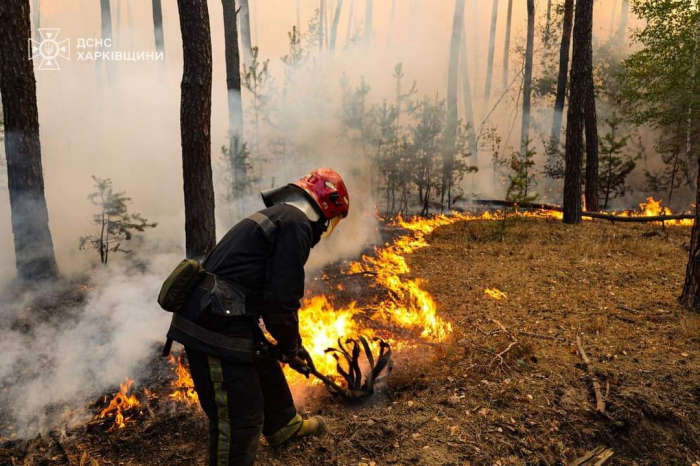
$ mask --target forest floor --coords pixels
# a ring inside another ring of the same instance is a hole
[[[355,406],[341,404],[320,387],[306,389],[299,404],[303,414],[322,414],[328,421],[329,433],[323,437],[297,441],[279,450],[260,445],[258,465],[552,465],[565,464],[600,445],[615,451],[607,465],[689,465],[700,460],[700,315],[685,311],[676,301],[684,280],[689,232],[687,227],[662,228],[650,225],[613,225],[600,221],[570,227],[556,220],[519,219],[502,231],[498,222],[459,222],[440,228],[427,238],[431,245],[406,256],[414,277],[420,277],[437,302],[440,316],[451,319],[455,331],[448,342],[421,346],[398,355],[387,393]],[[160,411],[135,425],[113,432],[95,429],[50,434],[38,439],[0,443],[0,464],[151,465],[206,465],[206,422],[197,406],[181,406],[164,414]],[[595,381],[606,407],[603,413],[596,411]],[[497,301],[484,293],[487,288],[502,290],[506,296]],[[577,336],[591,361],[587,369],[580,354]],[[357,277],[358,285],[367,288],[369,278]]]

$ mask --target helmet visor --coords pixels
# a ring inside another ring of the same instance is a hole
[[[323,233],[321,237],[324,238],[330,236],[340,222],[342,215],[338,215],[329,221],[326,231]]]

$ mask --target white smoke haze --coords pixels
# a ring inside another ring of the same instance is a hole
[[[59,268],[64,276],[73,277],[89,271],[88,299],[66,312],[66,322],[35,323],[30,332],[10,326],[20,313],[31,316],[24,303],[5,304],[0,311],[0,382],[10,393],[1,400],[16,417],[15,430],[28,433],[51,425],[46,409],[59,403],[78,408],[97,393],[117,386],[153,353],[153,343],[164,338],[170,317],[155,302],[163,279],[184,255],[184,219],[179,117],[182,51],[176,2],[163,2],[166,62],[114,62],[109,69],[102,63],[76,60],[77,39],[100,38],[99,2],[84,0],[42,0],[41,27],[61,28],[60,39],[71,38],[74,59],[60,62],[61,71],[36,71],[43,163],[50,222]],[[263,163],[261,189],[294,181],[316,167],[334,167],[346,180],[351,196],[351,213],[332,236],[313,249],[308,267],[311,271],[342,258],[353,258],[368,245],[378,242],[369,164],[364,154],[344,137],[340,119],[341,77],[344,73],[353,88],[364,78],[371,87],[366,106],[395,99],[394,66],[403,62],[405,90],[416,80],[418,92],[413,98],[446,96],[447,68],[454,1],[411,0],[398,2],[394,19],[390,21],[390,1],[375,0],[371,48],[347,43],[348,25],[352,25],[351,37],[362,27],[365,1],[354,0],[354,19],[348,22],[349,0],[344,1],[335,53],[311,51],[306,65],[296,74],[293,86],[283,95],[284,65],[279,58],[289,53],[288,33],[297,22],[296,2],[285,0],[251,1],[251,29],[262,60],[270,59],[274,127],[263,121],[260,136],[265,148],[274,135],[284,134],[300,152],[274,161],[266,148],[261,149],[269,159]],[[92,229],[93,208],[86,196],[93,191],[93,176],[112,179],[116,191],[123,191],[134,200],[130,208],[159,226],[144,233],[145,241],[131,256],[146,265],[145,272],[114,254],[108,267],[95,266],[95,252],[78,250],[78,239]],[[501,82],[506,1],[501,0],[490,105],[482,104],[491,0],[468,1],[465,23],[477,129],[504,90]],[[219,148],[227,143],[228,115],[221,2],[209,1],[213,54],[212,157],[217,195],[217,235],[218,239],[238,220],[221,200]],[[151,2],[113,2],[114,51],[154,51]],[[4,191],[0,200],[0,239],[7,247],[0,249],[0,282],[8,282],[15,276],[9,201]],[[489,120],[503,136],[502,154],[519,146],[519,118],[507,139],[515,108],[515,96],[506,98]],[[480,150],[480,173],[466,177],[464,187],[485,197],[503,195],[501,186],[494,187],[489,152]],[[514,1],[512,45],[524,43],[526,23],[525,1]],[[595,35],[606,36],[613,2],[597,2]],[[532,130],[551,126],[551,104],[534,104]],[[302,0],[300,13],[302,34],[319,2]],[[244,199],[244,217],[264,207],[258,194],[252,193]],[[243,89],[246,139],[251,136],[251,94]],[[511,50],[510,79],[516,75],[523,57]],[[543,16],[546,2],[537,2],[537,17]],[[538,166],[544,158],[540,142],[533,136],[539,152]],[[332,25],[333,1],[325,5]]]

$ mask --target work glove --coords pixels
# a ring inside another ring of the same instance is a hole
[[[315,368],[312,358],[306,349],[302,345],[295,353],[281,353],[280,362],[287,364],[293,369],[308,378],[311,373]]]

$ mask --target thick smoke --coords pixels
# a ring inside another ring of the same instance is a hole
[[[85,302],[56,309],[56,319],[26,307],[61,290],[39,290],[3,306],[0,322],[0,386],[6,387],[0,403],[15,416],[14,429],[24,434],[52,425],[63,411],[53,409],[63,404],[76,411],[97,394],[113,387],[135,372],[136,367],[153,354],[153,343],[164,338],[170,316],[159,309],[155,299],[163,279],[183,256],[184,224],[179,114],[182,53],[176,2],[163,2],[163,19],[167,62],[118,62],[110,65],[79,59],[76,48],[80,39],[100,38],[99,3],[82,0],[41,1],[40,27],[60,28],[59,39],[71,38],[72,61],[60,61],[61,71],[37,71],[39,115],[49,217],[59,268],[66,278],[89,272],[89,279],[74,281],[64,288],[89,285]],[[349,21],[347,0],[340,21],[336,51],[318,54],[313,49],[285,95],[281,91],[287,75],[280,58],[289,52],[288,33],[301,17],[302,33],[319,3],[303,0],[299,13],[289,0],[251,2],[252,35],[262,60],[270,59],[273,125],[263,122],[259,137],[267,145],[275,135],[284,134],[299,150],[289,156],[263,162],[261,189],[290,182],[319,166],[333,167],[345,177],[351,194],[351,213],[334,235],[314,249],[309,264],[310,270],[353,255],[377,241],[370,168],[364,154],[344,138],[340,125],[341,91],[339,80],[344,73],[353,87],[363,78],[371,87],[367,105],[393,100],[396,85],[392,75],[396,63],[402,63],[407,88],[415,79],[420,96],[444,96],[454,2],[418,0],[399,2],[392,22],[389,3],[375,0],[371,34],[363,32],[364,2],[354,1],[354,17]],[[144,246],[135,248],[130,261],[114,257],[107,268],[95,267],[96,255],[78,249],[78,239],[92,229],[93,207],[86,198],[93,189],[92,175],[112,179],[116,190],[123,190],[134,200],[130,208],[159,225],[145,234]],[[233,214],[222,199],[220,147],[227,144],[228,115],[221,3],[209,1],[214,67],[212,130],[212,161],[217,179],[217,230],[219,238],[239,219],[263,207],[259,196],[252,192],[243,200],[241,212]],[[477,130],[486,114],[504,136],[513,119],[515,97],[506,98],[497,112],[489,111],[503,91],[495,77],[490,106],[483,103],[489,10],[481,0],[467,11],[466,26]],[[113,2],[114,51],[154,51],[151,2]],[[15,274],[9,202],[5,194],[0,203],[0,238],[6,246],[0,252],[0,281],[9,282]],[[479,155],[482,172],[464,183],[485,196],[499,196],[503,187],[494,184],[487,151]],[[525,2],[514,2],[513,45],[521,44],[525,29]],[[504,25],[501,20],[497,31],[494,77],[501,76]],[[243,90],[246,134],[251,135],[251,95]],[[502,142],[502,152],[519,144],[517,130]],[[520,67],[521,56],[511,51],[511,75]],[[596,22],[605,23],[605,5],[597,9]],[[326,2],[327,24],[332,24],[332,2]],[[30,330],[14,323],[34,320]],[[369,48],[361,44],[365,37],[372,39]],[[355,45],[346,43],[354,37],[361,42]]]

